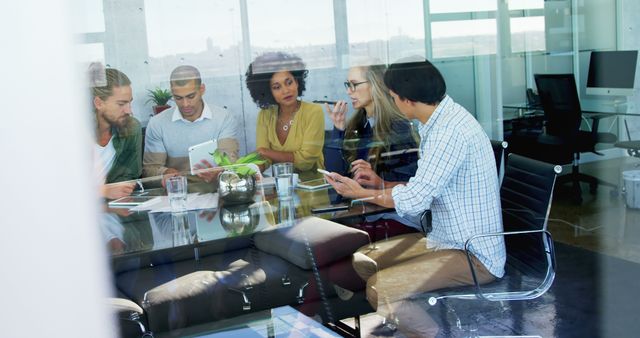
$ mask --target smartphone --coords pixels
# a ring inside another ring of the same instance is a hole
[[[317,170],[318,172],[323,174],[326,175],[330,175],[331,173],[329,171],[322,169],[318,168]]]
[[[338,211],[350,209],[348,204],[335,204],[333,205],[329,205],[316,207],[311,209],[312,214],[313,213],[322,213]]]
[[[338,102],[336,101],[324,100],[314,100],[311,102],[321,104],[327,103],[328,104],[334,105]]]

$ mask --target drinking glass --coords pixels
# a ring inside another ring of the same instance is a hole
[[[279,225],[287,227],[293,226],[295,219],[295,203],[293,199],[283,199],[279,201],[278,211]]]
[[[294,182],[293,163],[289,162],[285,162],[281,163],[277,163],[273,164],[273,175],[275,178],[276,188],[277,194],[279,198],[290,198],[293,194],[294,186]]]
[[[166,182],[166,186],[170,204],[171,210],[173,212],[179,212],[187,210],[187,181],[186,177],[182,176],[175,176],[170,178]]]

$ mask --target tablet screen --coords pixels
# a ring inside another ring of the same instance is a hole
[[[110,202],[109,201],[109,206],[133,206],[138,205],[151,200],[158,197],[159,196],[126,196]]]
[[[330,185],[326,182],[324,178],[318,178],[320,179],[315,179],[298,183],[297,187],[301,189],[314,190],[329,187]]]

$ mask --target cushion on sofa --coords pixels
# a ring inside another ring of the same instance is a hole
[[[254,239],[255,246],[262,251],[278,256],[306,270],[311,270],[314,263],[318,267],[325,266],[348,256],[355,252],[358,248],[369,243],[369,237],[366,232],[352,228],[330,221],[315,217],[307,217],[290,227],[273,227],[255,234]],[[311,258],[308,248],[314,254]]]

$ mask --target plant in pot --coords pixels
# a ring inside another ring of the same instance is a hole
[[[172,97],[172,93],[168,90],[157,87],[153,90],[148,90],[148,96],[149,98],[146,103],[153,102],[154,104],[153,109],[154,115],[159,113],[171,107],[171,106],[167,104]]]
[[[256,153],[252,153],[239,159],[233,164],[226,154],[216,150],[212,155],[215,163],[219,166],[225,168],[225,171],[218,175],[218,192],[220,197],[224,200],[227,205],[242,204],[252,202],[256,191],[255,170],[259,170],[257,166],[266,162]]]

